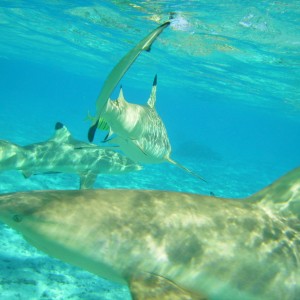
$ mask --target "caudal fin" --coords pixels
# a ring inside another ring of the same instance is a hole
[[[262,190],[244,200],[254,203],[258,203],[275,211],[279,213],[285,217],[296,217],[299,225],[300,215],[300,166],[277,180],[273,183]]]
[[[196,173],[187,168],[179,163],[170,158],[168,158],[167,161],[178,167],[192,175],[205,182],[208,182],[205,179]]]

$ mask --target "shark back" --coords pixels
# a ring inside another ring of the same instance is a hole
[[[297,224],[298,232],[300,229],[300,168],[296,168],[288,173],[284,176],[262,190],[248,198],[244,200],[251,203],[255,203],[280,215],[280,216],[292,219],[296,222],[295,225]]]

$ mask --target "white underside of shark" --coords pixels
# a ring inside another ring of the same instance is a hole
[[[33,174],[50,173],[67,173],[78,174],[80,177],[80,189],[92,188],[98,174],[116,174],[133,171],[140,170],[141,166],[131,160],[118,152],[111,149],[94,145],[76,140],[73,138],[67,128],[60,123],[57,123],[54,137],[45,142],[38,143],[25,146],[19,146],[6,141],[0,141],[0,171],[15,170],[20,170],[26,178]]]

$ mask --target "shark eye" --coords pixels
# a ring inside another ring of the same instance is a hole
[[[22,216],[18,215],[14,215],[12,218],[15,222],[20,223],[22,220]]]

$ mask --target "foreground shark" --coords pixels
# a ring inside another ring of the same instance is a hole
[[[268,187],[248,198],[242,199],[225,199],[194,194],[159,191],[125,190],[40,191],[8,194],[0,196],[0,220],[20,232],[29,243],[52,256],[82,268],[107,279],[128,285],[133,299],[140,300],[197,300],[201,299],[222,300],[298,300],[300,292],[300,167],[283,177]]]
[[[92,188],[98,174],[101,173],[122,173],[131,171],[140,170],[140,166],[128,158],[113,150],[106,148],[88,144],[74,139],[66,127],[62,123],[57,123],[55,127],[56,131],[54,137],[45,142],[28,145],[23,147],[11,143],[7,141],[0,140],[0,171],[13,170],[21,170],[26,178],[33,174],[44,173],[54,173],[58,172],[67,173],[74,173],[80,175],[80,189]]]

